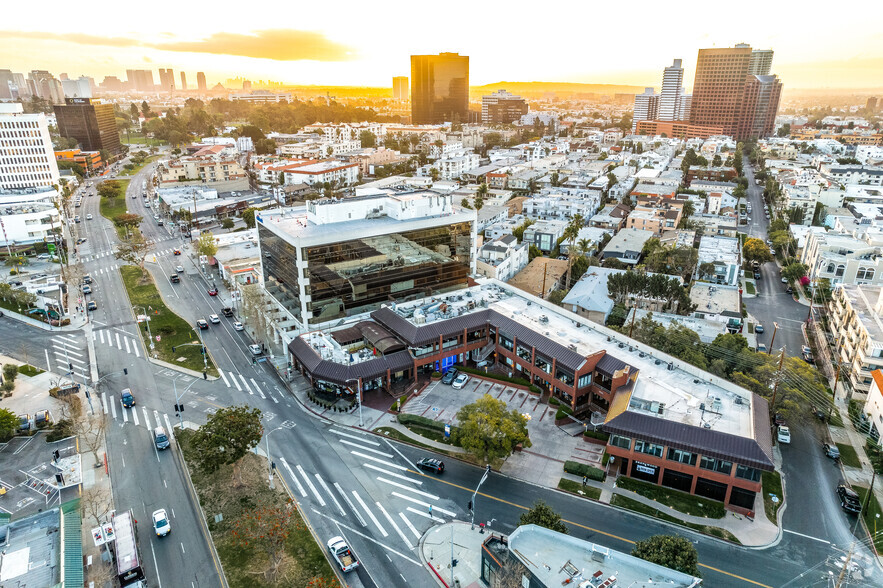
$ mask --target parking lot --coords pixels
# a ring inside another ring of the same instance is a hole
[[[57,505],[75,497],[82,471],[75,438],[71,438],[52,443],[46,443],[46,433],[38,432],[31,436],[19,436],[4,444],[0,444],[0,485],[7,491],[0,498],[0,511],[8,514],[17,519]],[[55,450],[59,451],[59,460],[53,463]],[[64,476],[60,482],[56,477],[57,472]]]
[[[485,393],[505,402],[508,408],[528,417],[528,426],[532,447],[515,453],[507,459],[501,470],[520,479],[555,487],[562,476],[564,462],[570,460],[599,466],[604,446],[583,441],[582,435],[572,436],[555,425],[556,407],[541,403],[538,395],[502,382],[488,380],[470,375],[468,383],[459,390],[435,380],[419,395],[413,398],[403,408],[402,413],[414,414],[442,422],[456,423],[456,414],[462,406],[475,402]]]

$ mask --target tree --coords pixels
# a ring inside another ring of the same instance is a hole
[[[95,526],[101,525],[107,518],[112,509],[112,503],[109,490],[105,486],[93,485],[89,487],[84,487],[80,496],[80,505],[81,515],[84,520],[93,520]]]
[[[456,418],[459,423],[458,439],[462,447],[477,458],[487,461],[503,458],[511,454],[517,444],[521,444],[525,447],[531,446],[527,428],[527,419],[515,410],[507,411],[506,403],[486,394],[475,402],[464,406],[458,411]]]
[[[290,498],[285,504],[264,506],[251,511],[243,512],[233,523],[230,533],[234,541],[238,543],[240,548],[247,548],[256,545],[266,551],[270,561],[270,567],[266,573],[267,579],[275,585],[279,570],[284,558],[285,546],[292,531],[302,530],[304,526],[300,519],[296,515],[296,505]]]
[[[141,104],[141,111],[142,115],[146,118],[149,118],[149,115],[153,114],[151,113],[149,105],[145,99]]]
[[[376,137],[373,132],[368,130],[364,130],[360,132],[360,136],[361,146],[364,148],[375,147],[376,143]]]
[[[529,253],[529,261],[533,261],[535,258],[543,256],[543,252],[535,245],[531,244],[528,249]]]
[[[562,522],[560,514],[556,512],[542,500],[537,500],[530,510],[521,514],[519,520],[519,526],[532,524],[547,528],[560,533],[568,534],[568,529],[564,522]]]
[[[234,485],[241,486],[240,460],[260,442],[263,432],[260,409],[243,406],[224,407],[211,415],[206,423],[198,428],[192,439],[196,464],[199,469],[205,473],[214,473],[224,465],[233,465]]]
[[[130,106],[129,110],[130,116],[133,121],[137,121],[139,117],[139,111],[138,107],[135,103],[131,103]]]
[[[116,180],[105,180],[99,184],[96,190],[99,196],[105,198],[115,198],[124,195],[124,191],[123,184]]]
[[[552,187],[557,187],[559,184],[559,175],[557,171],[551,173],[550,180],[550,182]]]
[[[16,414],[8,409],[0,408],[0,440],[6,441],[13,436],[19,424],[19,420]]]
[[[221,227],[226,230],[232,229],[233,228],[235,223],[233,219],[228,217],[229,218],[224,218],[221,222]]]
[[[208,257],[213,257],[217,252],[218,248],[214,237],[212,233],[208,231],[202,231],[199,236],[196,246],[196,250],[200,255],[204,255]]]
[[[19,272],[21,267],[29,264],[28,258],[24,256],[18,256],[14,255],[10,257],[7,257],[4,261],[4,265],[11,267],[15,270],[15,274]]]
[[[678,228],[687,228],[688,223],[690,218],[695,212],[695,206],[692,200],[686,200],[684,204],[681,218],[678,225]]]
[[[720,155],[719,154],[715,154],[712,159],[712,166],[715,167],[720,167],[722,164],[722,160]]]
[[[760,263],[764,263],[772,260],[773,256],[770,254],[769,249],[765,242],[757,238],[748,238],[743,245],[743,256],[748,262],[757,261]]]
[[[143,219],[140,215],[128,213],[124,213],[116,216],[113,219],[114,224],[120,227],[124,227],[128,229],[133,229],[139,226]]]
[[[701,577],[698,567],[698,554],[692,542],[684,537],[665,535],[656,535],[645,540],[637,541],[630,555],[697,577]]]
[[[244,209],[241,213],[241,217],[245,224],[248,229],[253,229],[256,225],[255,215],[256,213],[256,209],[251,207]]]
[[[122,240],[114,254],[116,258],[133,265],[137,265],[141,269],[142,275],[142,280],[146,278],[147,274],[144,265],[145,259],[149,249],[149,246],[139,231],[134,231]]]
[[[435,182],[439,180],[440,174],[439,170],[432,166],[429,170],[429,174],[433,182]]]
[[[799,263],[792,263],[782,269],[782,276],[790,282],[796,282],[806,275],[808,268],[805,264]]]
[[[467,198],[464,197],[461,201],[460,206],[467,209],[472,209],[472,207],[469,202]]]
[[[79,396],[72,395],[63,397],[61,407],[62,418],[70,423],[72,431],[93,455],[96,467],[102,463],[97,453],[103,444],[107,421],[100,413],[90,416],[83,408]]]

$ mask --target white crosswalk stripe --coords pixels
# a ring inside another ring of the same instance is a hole
[[[360,513],[355,507],[352,502],[338,483],[334,482],[333,484],[349,507],[352,511],[360,523],[363,527],[367,527],[367,525]]]
[[[242,383],[245,388],[249,393],[249,394],[253,395],[254,393],[249,386],[247,381],[246,381],[245,377],[240,374],[240,377],[242,381]]]
[[[354,451],[351,451],[352,454],[362,458],[377,462],[385,465],[391,467],[404,471],[408,469],[406,466],[402,466],[397,464],[391,463],[385,460],[358,452]]]
[[[229,383],[223,370],[219,370],[220,375],[226,386],[229,388],[231,387],[230,383]]]
[[[376,477],[377,480],[400,488],[431,499],[435,500],[439,500],[439,497],[430,493],[415,489],[397,482],[381,477]]]
[[[304,479],[307,485],[322,507],[326,506],[324,499],[320,496],[315,487],[311,481],[308,476],[300,465],[296,465],[296,468],[301,475]]]
[[[166,425],[166,430],[169,436],[172,440],[174,440],[174,436],[173,427],[170,421],[168,414],[164,413],[163,415]]]
[[[400,527],[396,524],[392,518],[388,513],[383,507],[379,501],[376,501],[375,503],[392,527],[398,534],[403,541],[410,549],[412,546],[402,531]]]
[[[408,511],[423,517],[431,520],[435,522],[441,523],[445,522],[444,519],[432,516],[426,512],[419,511],[411,507],[407,507]]]
[[[110,407],[113,419],[116,420],[117,416],[116,411],[116,403],[112,401],[110,403]]]
[[[133,409],[131,412],[134,424],[137,426],[141,425],[140,424],[138,416],[138,413],[136,409]]]
[[[399,511],[399,515],[414,535],[417,540],[419,540],[421,536],[414,526],[410,521],[405,515],[405,514]]]
[[[98,331],[98,334],[100,341],[101,344],[104,344],[104,331]]]
[[[238,382],[235,375],[231,372],[229,372],[232,380],[234,384],[238,391],[242,392],[242,389]]]
[[[75,357],[70,357],[65,353],[54,349],[54,353],[57,357],[57,361],[66,367],[67,367],[66,362],[82,364],[87,363],[83,360]]]
[[[366,438],[361,436],[354,435],[332,427],[329,431],[341,437],[345,437],[359,441],[366,444],[376,446],[380,446],[380,443]]]
[[[124,423],[127,423],[129,419],[128,416],[128,412],[121,404],[121,409],[120,409],[122,414]]]
[[[281,462],[290,475],[299,492],[303,498],[307,498],[307,494],[300,482],[298,478],[290,466],[284,458],[280,458]]]
[[[400,498],[418,505],[422,506],[428,510],[430,503],[393,491],[390,495]],[[434,505],[433,506],[433,510],[446,514],[452,517],[456,516],[455,513],[439,507]]]
[[[108,405],[106,396],[103,392],[100,396],[101,402],[103,407],[103,411],[105,415],[108,414]]]
[[[263,392],[253,378],[249,378],[252,383],[254,387],[258,392],[262,399],[266,398]]]
[[[352,492],[356,500],[359,504],[365,511],[373,522],[384,537],[388,537],[388,534],[371,510],[369,510],[365,503],[359,495],[354,489]]]
[[[129,339],[127,338],[123,338],[124,344],[125,342],[126,351],[127,353],[131,353]]]
[[[334,494],[332,493],[322,477],[317,473],[315,476],[319,483],[332,500],[342,516],[346,516],[346,513],[339,502]]]
[[[369,448],[353,442],[345,440],[341,440],[340,443],[348,445],[359,448],[361,450],[370,452],[379,455],[392,459],[394,457],[393,454],[374,449]]]
[[[119,350],[122,350],[122,346],[121,344],[120,337],[119,333],[115,333],[116,337],[116,343]]]
[[[134,353],[136,356],[136,357],[140,358],[139,346],[138,345],[134,340],[132,344],[132,345]]]
[[[367,468],[372,469],[393,477],[420,485],[422,485],[422,481],[410,478],[410,477],[395,473],[369,463],[366,463],[362,465]]]

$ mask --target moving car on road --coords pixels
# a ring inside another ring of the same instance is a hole
[[[228,307],[224,307],[221,311],[224,316],[229,318],[233,317],[234,313],[232,308]]]
[[[121,400],[123,407],[128,408],[132,408],[135,404],[135,400],[132,394],[130,389],[127,388],[122,390],[121,395]]]
[[[97,303],[94,301],[89,301],[87,305],[87,310],[89,311],[93,311],[97,309]]]
[[[349,572],[360,566],[359,562],[355,555],[342,537],[336,536],[328,540],[327,546],[331,554],[340,567],[343,572]]]
[[[210,322],[213,324],[218,324],[221,322],[220,319],[217,314],[211,314],[209,317]]]
[[[176,268],[175,268],[178,273],[184,273],[184,270],[183,266],[179,265],[177,265]]]
[[[444,464],[441,460],[432,458],[422,458],[415,464],[419,468],[434,473],[439,474],[443,473],[445,468]]]
[[[203,319],[198,319],[197,321],[197,325],[200,330],[205,330],[209,328],[209,326],[207,322]]]
[[[209,297],[210,296],[217,296],[218,292],[218,289],[214,287],[208,290]]]
[[[755,327],[755,333],[760,334],[764,333],[764,328],[762,324],[756,324]]]
[[[169,534],[171,529],[168,517],[165,509],[159,509],[154,511],[152,516],[153,522],[153,526],[157,536],[165,536]]]
[[[260,345],[256,344],[253,344],[249,345],[249,350],[250,350],[252,354],[256,356],[261,354],[262,353],[262,349]]]
[[[240,322],[236,320],[233,324],[233,325],[234,330],[241,331],[245,330],[244,329],[244,325]]]

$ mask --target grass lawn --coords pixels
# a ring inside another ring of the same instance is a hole
[[[142,145],[146,144],[149,146],[161,146],[166,144],[162,141],[154,138],[145,138],[142,133],[129,132],[127,138],[127,133],[121,131],[120,136],[120,140],[122,144],[131,145]]]
[[[581,483],[565,478],[561,478],[558,484],[558,488],[562,490],[588,498],[595,500],[599,500],[601,493],[601,489],[591,486],[587,486],[583,487]]]
[[[766,516],[772,522],[777,525],[777,520],[776,516],[778,508],[781,506],[783,498],[783,492],[780,472],[775,471],[771,472],[766,471],[762,473],[762,489]],[[771,495],[775,495],[779,502],[773,503]]]
[[[138,173],[144,167],[149,163],[159,158],[156,156],[150,156],[145,158],[144,162],[139,165],[135,165],[135,166],[132,170],[122,169],[118,175],[119,176],[132,176]]]
[[[115,216],[125,213],[127,209],[126,198],[125,200],[126,191],[128,186],[129,180],[120,179],[119,181],[122,185],[123,190],[121,196],[116,198],[100,198],[99,207],[100,213],[107,219],[112,221]]]
[[[150,329],[158,359],[197,371],[202,371],[204,364],[195,328],[169,309],[163,301],[152,279],[148,274],[146,283],[142,283],[140,267],[129,265],[120,266],[120,270],[132,307],[142,306],[150,316]],[[209,356],[208,361],[208,373],[217,377],[218,373]],[[148,334],[143,324],[139,326],[141,334],[149,349]],[[139,308],[135,310],[136,315],[145,311]],[[155,340],[156,336],[160,336],[160,342]],[[173,353],[172,347],[178,347]],[[185,345],[196,342],[196,345]]]
[[[861,464],[856,450],[852,445],[843,443],[835,443],[840,452],[840,461],[845,466],[861,468]]]
[[[700,525],[686,522],[664,513],[654,508],[627,497],[615,493],[611,501],[611,505],[647,515],[671,523],[687,527],[703,533],[729,541],[733,543],[741,545],[741,542],[733,534],[726,530],[716,527],[705,525]]]
[[[617,487],[632,491],[644,497],[658,502],[685,514],[716,519],[723,518],[726,513],[723,503],[664,487],[652,484],[624,476],[620,476],[616,483]]]
[[[872,495],[867,508],[863,514],[863,518],[866,526],[871,534],[876,533],[875,547],[878,553],[883,553],[883,510],[876,497]],[[853,486],[853,488],[859,495],[863,505],[867,495],[868,489],[863,487]],[[882,517],[877,520],[877,516]]]
[[[18,367],[18,372],[24,375],[31,377],[44,373],[44,370],[31,365],[22,365]]]
[[[274,491],[268,487],[266,459],[249,452],[241,461],[242,485],[236,488],[232,481],[232,466],[224,466],[213,474],[204,474],[192,467],[190,461],[193,451],[189,444],[195,432],[188,430],[176,432],[176,437],[184,455],[203,510],[229,586],[233,588],[257,588],[267,586],[306,586],[316,580],[324,580],[323,586],[336,585],[335,575],[326,557],[324,548],[318,544],[298,513],[292,519],[288,529],[290,534],[285,542],[283,562],[274,583],[262,573],[269,568],[269,555],[260,547],[261,540],[253,538],[244,546],[233,537],[234,523],[244,516],[266,507],[281,507],[290,499],[279,482]],[[223,521],[214,521],[216,514],[223,514]]]
[[[752,295],[756,294],[756,291],[754,283],[746,280],[745,285],[745,289],[747,294]]]

